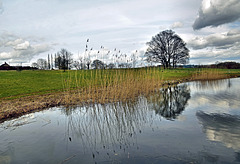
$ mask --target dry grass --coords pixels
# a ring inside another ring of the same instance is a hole
[[[209,80],[224,79],[229,78],[229,74],[228,76],[225,72],[217,70],[218,69],[204,69],[200,70],[196,71],[197,72],[193,74],[192,78],[195,80]]]

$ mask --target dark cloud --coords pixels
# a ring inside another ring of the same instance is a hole
[[[240,18],[240,1],[238,0],[227,0],[229,1],[223,0],[203,0],[202,3],[202,5],[199,11],[198,17],[195,21],[193,25],[193,29],[196,30],[209,26],[215,27],[220,25],[236,21],[237,20]]]
[[[196,50],[197,49],[203,49],[209,47],[213,47],[217,49],[228,49],[235,46],[238,46],[240,42],[240,30],[235,30],[237,29],[233,30],[232,30],[227,33],[219,34],[214,34],[203,37],[196,37],[189,41],[188,45],[192,48]]]

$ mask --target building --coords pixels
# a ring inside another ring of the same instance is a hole
[[[29,70],[38,69],[34,67],[35,68],[28,66],[11,66],[5,62],[4,64],[0,65],[0,70]]]
[[[8,64],[6,62],[0,66],[0,70],[15,70],[14,67],[12,67]]]

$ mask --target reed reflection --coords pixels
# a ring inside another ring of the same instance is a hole
[[[113,154],[126,153],[129,148],[134,149],[139,149],[137,141],[137,134],[142,133],[142,129],[146,129],[146,127],[152,129],[152,125],[157,125],[155,121],[161,121],[162,116],[168,119],[174,119],[184,110],[188,100],[190,97],[190,88],[186,85],[180,85],[162,89],[157,93],[155,93],[146,98],[142,96],[138,97],[135,101],[131,101],[124,103],[121,102],[108,104],[107,105],[95,104],[73,109],[63,110],[63,111],[67,116],[68,120],[67,137],[69,142],[74,142],[74,140],[80,140],[85,150],[90,150],[95,158],[103,152],[109,157]]]
[[[142,129],[146,124],[151,126],[153,119],[154,111],[149,111],[147,99],[143,97],[139,97],[136,101],[132,102],[123,103],[119,102],[117,103],[104,105],[98,104],[91,105],[73,109],[63,110],[63,111],[68,117],[68,123],[67,134],[68,142],[73,142],[76,140],[80,140],[82,145],[86,151],[91,151],[93,158],[104,155],[107,157],[111,158],[111,154],[115,158],[116,154],[128,153],[126,149],[139,149],[137,142],[137,134],[142,133]],[[154,118],[160,120],[159,115]]]

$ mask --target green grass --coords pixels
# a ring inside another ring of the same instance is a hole
[[[59,90],[63,88],[62,81],[62,73],[59,71],[23,71],[19,72],[15,71],[0,71],[0,98],[10,97],[14,96],[13,97],[21,95],[32,94],[43,94],[49,92],[53,90]]]
[[[0,71],[0,99],[13,99],[30,95],[38,95],[55,92],[63,91],[63,89],[88,87],[89,85],[94,86],[106,85],[106,83],[111,83],[111,80],[107,80],[103,81],[104,78],[112,79],[121,77],[120,79],[124,81],[125,77],[126,79],[130,71],[135,77],[140,79],[145,78],[146,74],[142,74],[141,72],[146,71],[148,76],[153,78],[158,75],[164,80],[174,80],[179,79],[190,78],[194,74],[199,71],[204,71],[197,69],[176,69],[164,70],[157,68],[142,68],[140,69],[132,69],[110,70],[91,70],[69,71],[64,72],[62,71],[51,70],[42,71],[44,70],[24,71],[19,72],[15,71]],[[228,74],[239,76],[240,74],[240,70],[229,70],[221,69],[217,70],[223,73]]]

